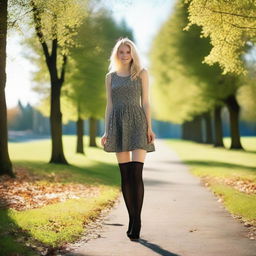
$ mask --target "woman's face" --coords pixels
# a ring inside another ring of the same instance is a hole
[[[132,59],[130,48],[129,46],[125,45],[120,45],[119,49],[118,50],[118,54],[117,52],[118,57],[122,64],[126,64],[130,63],[130,62]]]

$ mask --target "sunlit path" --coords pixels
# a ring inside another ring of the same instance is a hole
[[[218,255],[247,256],[251,256],[255,255],[256,247],[256,242],[248,239],[245,235],[246,233],[246,228],[232,217],[222,206],[211,192],[200,184],[200,180],[189,173],[187,167],[182,164],[176,154],[162,140],[156,139],[156,152],[152,153],[148,153],[145,163],[144,176],[145,190],[144,203],[142,213],[142,221],[141,238],[139,242],[132,242],[126,236],[127,225],[128,217],[122,196],[120,196],[118,204],[103,221],[102,229],[99,233],[99,238],[90,240],[67,255],[106,256],[126,256],[131,255],[136,256],[171,255],[194,256],[214,256]]]

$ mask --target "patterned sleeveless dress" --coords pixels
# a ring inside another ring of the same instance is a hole
[[[136,149],[144,149],[148,152],[152,152],[155,151],[155,147],[154,143],[148,143],[147,138],[147,128],[148,126],[145,112],[141,105],[142,85],[141,78],[138,77],[136,80],[131,80],[131,75],[123,77],[124,76],[118,76],[116,72],[111,72],[111,95],[113,108],[109,116],[109,122],[107,128],[107,134],[108,134],[106,142],[104,145],[104,151],[109,152],[119,152],[130,151]]]

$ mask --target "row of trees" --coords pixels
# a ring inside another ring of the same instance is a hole
[[[62,112],[64,111],[69,119],[76,119],[77,123],[78,144],[77,151],[81,153],[83,149],[82,138],[82,120],[89,117],[93,119],[104,116],[105,94],[104,80],[111,48],[119,35],[132,37],[131,32],[124,26],[115,24],[106,10],[97,10],[97,1],[61,0],[56,1],[40,0],[31,0],[9,1],[1,1],[0,12],[1,21],[0,28],[0,79],[1,83],[0,100],[1,117],[0,128],[0,174],[8,174],[14,177],[12,166],[8,153],[6,111],[6,106],[4,90],[6,79],[5,69],[6,61],[6,45],[7,23],[18,24],[19,20],[12,21],[12,17],[20,17],[20,13],[26,14],[26,29],[33,28],[34,32],[31,37],[25,40],[38,56],[32,58],[39,69],[34,78],[38,83],[36,90],[45,93],[43,103],[39,108],[50,116],[52,147],[50,163],[57,163],[68,164],[64,154],[62,140]],[[61,99],[63,103],[63,109],[61,105]]]
[[[252,118],[255,112],[255,106],[252,102],[256,94],[252,95],[251,92],[255,92],[255,86],[252,82],[253,73],[252,69],[253,65],[245,59],[245,53],[249,52],[253,46],[252,35],[256,33],[251,24],[245,24],[248,15],[246,11],[250,6],[243,3],[231,10],[234,3],[220,0],[212,1],[179,1],[176,4],[174,11],[163,25],[152,45],[150,54],[151,60],[151,68],[154,78],[154,99],[157,105],[156,115],[159,119],[183,124],[183,138],[201,141],[199,125],[201,119],[205,119],[207,137],[206,142],[223,147],[221,116],[221,110],[225,105],[229,112],[230,120],[231,148],[242,148],[240,141],[239,126],[240,106],[241,102],[247,111],[248,117]],[[211,125],[211,118],[214,122],[214,136],[212,136]],[[255,6],[250,11],[250,19],[253,12],[256,13]],[[244,24],[238,23],[244,20]],[[235,25],[239,26],[239,32]],[[240,98],[240,105],[238,99],[238,94]]]
[[[128,27],[124,23],[118,26],[111,17],[110,13],[105,9],[100,9],[86,17],[83,23],[79,28],[75,40],[79,47],[71,49],[69,59],[69,65],[67,70],[65,83],[62,89],[61,98],[63,117],[64,122],[72,121],[76,122],[77,128],[77,152],[84,154],[83,147],[83,120],[88,119],[90,124],[90,137],[89,146],[96,146],[96,122],[104,116],[106,103],[106,94],[104,85],[105,81],[105,75],[109,64],[108,60],[115,41],[120,35],[124,35],[133,38],[132,33]],[[44,98],[41,105],[37,107],[45,116],[49,116],[49,93],[45,92],[43,85],[47,82],[47,74],[46,70],[40,69],[40,73],[36,72],[34,78],[37,85],[36,90],[44,94]],[[34,45],[34,41],[29,41],[29,45],[34,47],[34,52],[40,53],[38,47]],[[43,60],[39,58],[34,65],[43,66]]]

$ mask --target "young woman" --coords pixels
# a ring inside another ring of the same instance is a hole
[[[117,159],[121,175],[121,185],[123,197],[129,214],[129,223],[127,232],[127,236],[132,240],[139,239],[141,224],[141,212],[144,195],[144,186],[142,174],[146,153],[155,151],[155,147],[154,143],[155,135],[152,130],[150,108],[148,93],[149,89],[148,80],[148,73],[146,69],[142,68],[139,55],[135,45],[131,40],[126,37],[118,40],[114,47],[110,58],[109,73],[107,73],[105,81],[106,85],[107,103],[105,117],[105,132],[101,139],[101,143],[106,152],[116,152]],[[132,152],[132,162],[130,158],[130,152]]]

